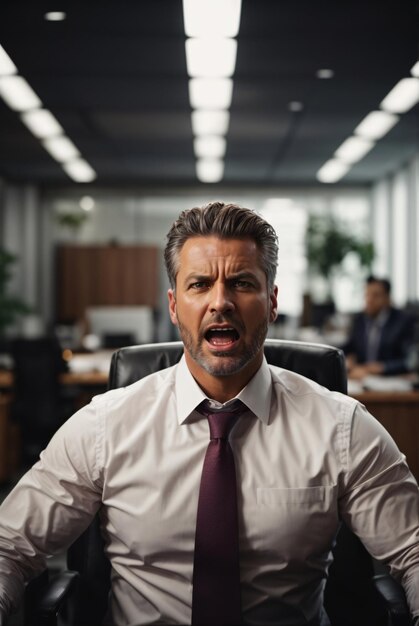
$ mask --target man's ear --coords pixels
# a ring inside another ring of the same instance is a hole
[[[269,296],[270,300],[270,309],[269,322],[272,323],[276,320],[277,315],[278,303],[277,298],[278,292],[278,288],[275,284]]]
[[[177,325],[177,321],[176,302],[174,290],[170,289],[168,291],[168,295],[169,311],[171,322],[175,325]]]

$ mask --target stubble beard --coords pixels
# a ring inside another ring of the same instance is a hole
[[[211,356],[204,354],[203,347],[205,340],[204,334],[200,331],[196,342],[194,340],[192,334],[177,318],[179,332],[186,351],[188,352],[193,360],[209,374],[215,376],[227,376],[235,374],[239,372],[250,362],[256,357],[262,347],[266,337],[268,329],[268,320],[264,319],[256,328],[251,343],[244,346],[241,353],[233,356],[230,352],[220,351],[211,352]],[[211,362],[213,357],[216,357],[215,362]]]

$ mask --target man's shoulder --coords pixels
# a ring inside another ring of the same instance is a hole
[[[107,392],[95,397],[92,401],[105,404],[110,408],[114,403],[118,404],[125,401],[130,401],[137,398],[140,400],[146,397],[155,397],[159,394],[163,393],[165,389],[171,389],[174,383],[177,364],[149,374],[128,385],[108,390]]]
[[[340,403],[352,409],[357,401],[343,393],[336,391],[332,391],[309,378],[293,371],[268,364],[271,372],[273,387],[276,393],[281,393],[287,397],[301,398],[311,394],[316,400],[334,403]]]

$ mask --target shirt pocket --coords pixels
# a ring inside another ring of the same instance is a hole
[[[318,555],[323,554],[320,559],[323,563],[332,542],[337,529],[338,523],[336,492],[336,486],[314,486],[301,488],[270,488],[258,487],[257,492],[255,517],[254,521],[255,545],[267,550],[280,561],[284,558],[303,562],[314,553]]]

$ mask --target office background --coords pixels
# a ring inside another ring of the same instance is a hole
[[[172,0],[151,0],[138,2],[62,2],[54,13],[46,2],[3,2],[0,11],[0,45],[13,64],[0,72],[0,245],[18,256],[9,288],[29,303],[43,328],[57,324],[56,248],[60,245],[144,245],[163,250],[166,232],[179,210],[214,199],[232,200],[263,212],[278,228],[281,250],[279,275],[281,312],[292,317],[302,315],[302,295],[308,289],[321,299],[322,286],[309,273],[303,245],[309,216],[333,216],[358,237],[371,237],[377,252],[371,269],[392,279],[394,302],[399,306],[419,300],[418,239],[419,231],[418,40],[418,2],[278,2],[270,0],[212,3],[212,12],[223,6],[233,12],[215,21],[208,41],[183,11],[188,4],[199,6],[205,22],[205,3]],[[366,272],[350,259],[334,281],[334,298],[340,311],[349,312],[362,306],[362,281]],[[10,105],[5,84],[11,78],[25,79],[32,93],[31,105]],[[161,263],[157,264],[159,321],[157,339],[169,339],[171,331],[164,314],[166,282]],[[34,130],[33,118],[36,111],[51,113],[59,130]],[[396,86],[413,89],[406,105],[390,98]],[[360,124],[372,113],[381,115],[377,128],[362,130]],[[215,76],[219,62],[228,57],[231,65]],[[67,216],[79,218],[80,228],[68,227]],[[32,322],[27,316],[20,321],[19,333]],[[199,50],[205,54],[194,61],[193,44]]]

